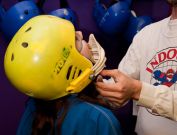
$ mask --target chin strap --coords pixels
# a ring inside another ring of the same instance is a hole
[[[86,86],[100,73],[105,66],[106,59],[104,50],[96,40],[93,34],[92,33],[89,37],[89,46],[93,56],[92,61],[94,65],[91,69],[89,68],[84,71],[78,78],[72,81],[68,87],[67,86],[66,92],[71,93],[77,93],[81,91]]]
[[[90,34],[89,38],[89,42],[88,42],[93,56],[94,64],[94,66],[90,69],[94,72],[93,73],[90,77],[91,79],[98,75],[103,69],[105,66],[106,59],[105,55],[105,51],[104,50],[99,43],[98,43],[93,34]]]

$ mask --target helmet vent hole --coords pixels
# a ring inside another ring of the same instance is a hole
[[[28,47],[28,43],[27,42],[23,42],[22,45],[25,49],[26,48]]]
[[[68,69],[67,75],[66,76],[67,80],[69,80],[72,69],[73,66],[71,65]]]
[[[24,14],[28,15],[30,13],[28,12],[30,11],[26,10],[25,9]]]
[[[11,57],[11,61],[15,60],[14,59],[14,54],[12,53]]]
[[[78,75],[79,77],[82,72],[82,70],[79,70]]]
[[[76,78],[75,77],[76,72],[77,68],[78,67],[75,67],[72,79]]]
[[[29,27],[25,32],[27,32],[31,30],[33,28]]]
[[[72,91],[73,90],[68,90],[68,93],[71,93]]]

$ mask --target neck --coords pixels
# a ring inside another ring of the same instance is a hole
[[[177,19],[177,7],[175,6],[176,7],[172,7],[172,9],[171,20]]]

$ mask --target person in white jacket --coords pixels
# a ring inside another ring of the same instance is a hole
[[[118,69],[110,70],[103,70],[100,75],[103,76],[108,76],[114,78],[114,83],[110,83],[100,82],[100,78],[96,83],[97,89],[101,95],[114,105],[119,106],[124,105],[129,99],[133,99],[137,101],[133,109],[137,109],[137,120],[135,132],[136,131],[138,135],[173,135],[177,134],[177,68],[177,0],[166,0],[171,4],[172,8],[172,12],[171,16],[160,21],[147,26],[140,31],[134,38],[132,43],[129,48],[126,54],[123,58],[119,65]]]

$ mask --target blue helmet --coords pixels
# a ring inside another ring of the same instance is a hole
[[[0,26],[1,30],[7,39],[11,39],[14,35],[19,29],[23,24],[33,17],[39,15],[40,13],[40,11],[36,4],[33,0],[30,0],[26,1],[22,1],[17,3],[8,10],[6,12],[2,5],[0,5]]]
[[[51,12],[48,14],[52,15],[62,18],[68,20],[72,22],[75,27],[77,23],[77,19],[76,15],[72,9],[68,8],[60,8],[62,9],[58,9]]]
[[[77,18],[76,14],[70,7],[67,0],[60,0],[60,9],[55,10],[49,13],[51,15],[53,15],[67,20],[73,23],[74,26],[77,27]]]
[[[134,37],[141,29],[150,24],[154,21],[153,20],[150,16],[142,16],[136,17],[135,13],[133,11],[132,13],[128,23],[127,28],[126,27],[124,35],[125,39],[128,43],[129,44],[131,43]]]
[[[94,21],[95,20],[98,26],[101,30],[107,34],[114,34],[122,31],[124,27],[128,21],[129,18],[131,14],[131,10],[130,12],[129,7],[130,5],[132,0],[125,0],[119,1],[114,4],[110,7],[109,8],[105,8],[100,2],[99,0],[96,0],[93,12]]]

